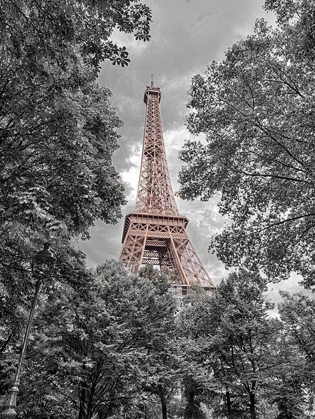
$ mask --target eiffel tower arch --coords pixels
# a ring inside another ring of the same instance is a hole
[[[154,86],[152,81],[151,86],[147,86],[144,95],[144,101],[146,105],[146,115],[140,173],[136,203],[134,211],[126,215],[122,240],[122,246],[119,258],[123,264],[133,272],[137,273],[141,266],[148,264],[154,265],[160,269],[166,266],[177,280],[172,285],[179,294],[186,294],[191,284],[198,284],[206,290],[212,292],[215,286],[208,274],[195,250],[186,230],[188,219],[184,216],[180,215],[175,200],[168,169],[165,150],[160,110],[161,93],[160,88]]]

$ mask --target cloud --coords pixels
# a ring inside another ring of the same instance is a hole
[[[121,174],[125,187],[129,190],[126,194],[127,199],[135,202],[140,169],[141,161],[141,155],[142,151],[140,145],[141,144],[137,144],[132,146],[131,155],[129,159],[129,163],[128,168],[122,171]]]
[[[132,35],[114,32],[114,41],[127,47],[131,61],[128,67],[113,66],[109,61],[104,63],[98,80],[99,84],[110,88],[113,94],[112,103],[117,109],[118,114],[125,124],[120,130],[120,148],[114,155],[115,168],[120,172],[126,187],[126,193],[129,203],[123,210],[124,215],[133,210],[138,183],[145,116],[145,106],[143,102],[143,92],[151,80],[151,73],[154,73],[154,83],[162,89],[161,109],[167,158],[174,191],[178,190],[177,177],[182,165],[178,157],[178,153],[185,140],[192,137],[184,126],[184,117],[188,112],[186,105],[188,98],[187,93],[192,76],[198,73],[203,73],[212,61],[221,59],[229,46],[252,31],[255,19],[266,15],[262,9],[264,0],[144,0],[146,4],[152,8],[153,19],[150,42],[136,41]],[[227,273],[222,263],[213,255],[207,252],[211,235],[222,229],[226,220],[219,215],[217,205],[219,197],[206,203],[181,201],[177,199],[178,206],[181,214],[186,215],[190,220],[187,231],[198,254],[216,283]],[[82,248],[87,254],[87,264],[93,266],[109,258],[117,258],[120,251],[124,218],[115,225],[106,225],[99,220],[91,230],[91,240],[83,243]]]

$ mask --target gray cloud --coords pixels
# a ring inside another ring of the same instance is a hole
[[[126,178],[126,194],[129,200],[128,205],[123,209],[124,215],[133,210],[135,204],[134,199],[140,167],[137,168],[133,156],[139,154],[142,141],[145,116],[145,106],[143,102],[143,95],[146,85],[150,84],[151,74],[153,72],[155,84],[161,88],[162,94],[161,108],[168,162],[174,190],[178,190],[177,176],[182,164],[178,158],[178,151],[190,135],[184,127],[183,117],[186,113],[187,93],[192,75],[199,73],[203,73],[212,60],[220,60],[229,46],[252,31],[255,19],[266,15],[262,8],[263,0],[172,0],[148,0],[144,2],[152,8],[153,20],[150,43],[136,42],[131,36],[123,34],[115,34],[115,40],[126,46],[130,54],[131,64],[126,68],[115,67],[108,62],[104,63],[99,79],[99,84],[110,88],[113,94],[112,103],[118,110],[118,114],[125,124],[120,130],[120,149],[115,153],[114,164],[119,172],[132,174]],[[223,265],[214,255],[207,253],[211,234],[222,228],[226,220],[218,216],[215,200],[206,203],[178,201],[179,211],[190,219],[188,231],[194,246],[216,284],[226,273]],[[86,252],[88,266],[93,266],[110,258],[117,258],[121,247],[121,238],[124,222],[122,218],[117,225],[109,226],[98,221],[90,231],[91,239],[82,243],[82,249]]]

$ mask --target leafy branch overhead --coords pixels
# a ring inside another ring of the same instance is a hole
[[[45,1],[3,0],[0,6],[0,30],[2,39],[0,73],[1,77],[0,88],[0,167],[2,175],[0,217],[12,231],[12,222],[27,226],[23,231],[42,240],[44,236],[57,235],[66,237],[79,234],[85,235],[95,219],[100,218],[107,222],[115,222],[120,215],[120,206],[124,203],[123,190],[120,178],[112,164],[112,154],[118,146],[117,128],[122,125],[110,103],[111,92],[107,89],[99,87],[96,82],[101,62],[106,59],[125,67],[129,62],[128,53],[125,47],[116,45],[110,38],[115,29],[134,34],[139,40],[148,40],[151,17],[150,8],[136,1]]]
[[[84,256],[76,244],[76,240],[89,237],[89,229],[98,218],[107,223],[116,223],[121,214],[121,206],[125,203],[124,190],[121,179],[112,162],[113,154],[118,147],[120,121],[111,103],[111,92],[96,82],[102,61],[107,59],[123,66],[129,62],[127,49],[110,41],[114,29],[133,34],[140,39],[148,40],[151,17],[150,9],[140,2],[125,0],[108,1],[74,0],[2,0],[0,4],[0,31],[1,39],[0,84],[0,276],[3,298],[4,312],[11,313],[12,325],[7,337],[17,338],[17,325],[23,311],[28,305],[34,285],[30,267],[32,256],[41,248],[43,242],[49,241],[55,254],[54,280],[73,285],[86,280],[87,274],[84,265]],[[8,345],[13,345],[9,338]]]
[[[187,141],[181,153],[181,158],[187,165],[180,174],[181,193],[185,198],[207,200],[216,193],[221,194],[220,213],[230,216],[232,223],[222,233],[214,238],[214,249],[220,258],[229,266],[244,266],[250,269],[263,269],[270,279],[275,281],[287,278],[293,270],[302,275],[306,286],[312,287],[314,283],[315,238],[314,234],[315,220],[314,198],[315,194],[313,169],[315,161],[314,137],[315,133],[314,116],[314,54],[315,48],[314,25],[314,2],[309,0],[283,2],[267,1],[265,7],[275,12],[278,19],[278,26],[273,30],[263,19],[256,22],[254,34],[230,47],[222,61],[212,63],[208,68],[205,75],[196,75],[191,81],[189,106],[193,111],[187,118],[187,126],[193,134],[205,133],[206,143]]]
[[[76,44],[80,46],[80,52],[87,61],[98,69],[102,60],[109,59],[115,64],[128,65],[128,53],[124,47],[120,47],[111,41],[110,37],[115,29],[127,33],[133,33],[137,40],[146,41],[150,39],[149,31],[152,18],[150,8],[137,0],[99,1],[84,0],[63,2],[35,1],[26,2],[17,0],[13,1],[3,0],[1,4],[0,13],[4,41],[14,54],[20,56],[27,52],[32,53],[38,53],[40,49],[47,58],[62,58],[65,48],[71,54],[71,45]]]

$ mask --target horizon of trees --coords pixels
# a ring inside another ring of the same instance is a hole
[[[258,274],[242,269],[231,274],[218,285],[215,298],[196,286],[193,292],[182,299],[180,311],[177,298],[170,288],[167,272],[160,272],[148,265],[136,275],[130,275],[119,262],[108,261],[88,273],[89,277],[75,288],[62,282],[53,282],[53,289],[45,289],[41,292],[23,369],[18,404],[18,418],[23,419],[66,419],[163,418],[208,419],[212,418],[275,419],[311,418],[314,413],[314,361],[315,357],[314,330],[315,301],[311,298],[298,294],[283,293],[283,302],[279,308],[279,317],[269,316],[274,305],[264,297],[267,281]],[[2,396],[8,390],[17,360],[12,356],[0,358],[0,387]],[[20,340],[6,347],[6,354],[18,353],[21,344]],[[9,322],[1,327],[1,346],[11,327]],[[25,310],[21,315],[25,319],[29,313]]]

